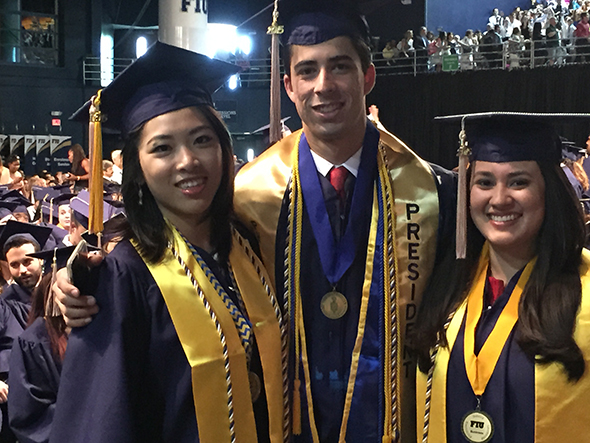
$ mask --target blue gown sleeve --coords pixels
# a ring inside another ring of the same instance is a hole
[[[100,311],[88,326],[74,329],[69,338],[67,351],[65,356],[50,442],[57,443],[110,443],[159,441],[156,436],[160,434],[152,420],[146,418],[154,415],[150,408],[154,403],[150,396],[155,394],[150,390],[147,358],[149,343],[149,329],[146,325],[149,312],[141,303],[147,296],[147,292],[153,290],[145,276],[147,269],[142,273],[132,263],[140,258],[117,256],[116,250],[101,264],[95,295]]]
[[[49,435],[53,418],[59,383],[59,374],[62,364],[53,357],[45,327],[45,322],[43,318],[38,318],[24,334],[15,341],[10,359],[9,389],[8,404],[9,424],[20,443],[45,443],[49,441]]]

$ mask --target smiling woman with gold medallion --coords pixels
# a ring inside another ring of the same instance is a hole
[[[262,441],[281,442],[285,440],[286,388],[285,326],[265,271],[246,240],[236,230],[233,223],[233,154],[229,132],[212,106],[211,92],[237,70],[234,66],[158,42],[147,53],[128,68],[93,99],[94,108],[99,108],[105,125],[122,132],[125,138],[122,192],[128,221],[120,242],[99,267],[97,283],[90,286],[100,310],[90,325],[73,330],[66,353],[52,434],[51,442],[255,442]],[[80,110],[88,117],[88,104]]]
[[[469,214],[466,251],[461,250],[463,228],[458,228],[457,259],[453,250],[434,272],[420,308],[413,345],[419,356],[418,393],[418,430],[423,442],[531,443],[582,441],[590,434],[585,405],[590,394],[590,378],[587,367],[590,356],[590,253],[584,249],[585,233],[580,206],[560,166],[561,142],[554,128],[555,123],[566,119],[590,121],[590,115],[489,113],[453,117],[463,124],[461,153],[471,161],[465,182],[459,179],[459,202],[462,183],[469,188]],[[465,209],[459,206],[459,225]]]

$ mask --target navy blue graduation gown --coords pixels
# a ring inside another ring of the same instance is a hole
[[[57,396],[62,363],[52,352],[45,321],[41,316],[32,323],[15,342],[10,358],[10,368],[9,383],[10,387],[8,405],[10,426],[17,437],[20,443],[48,443],[51,429]]]
[[[7,286],[0,296],[0,297],[11,310],[13,314],[24,330],[28,325],[28,320],[31,304],[31,293],[26,289],[15,283]]]
[[[489,443],[534,443],[535,408],[534,363],[532,359],[525,355],[517,343],[517,328],[515,327],[509,336],[501,354],[493,374],[481,399],[481,409],[492,417],[494,424],[494,434]],[[449,443],[465,442],[461,429],[462,418],[469,412],[476,408],[477,401],[467,377],[464,360],[464,342],[465,320],[464,320],[451,353],[447,378],[447,438]],[[509,298],[520,276],[520,271],[512,278],[502,294],[491,307],[485,308],[476,330],[475,346],[478,353],[491,332]],[[486,295],[490,289],[486,284]]]
[[[105,260],[100,268],[95,292],[100,311],[88,326],[74,329],[70,336],[64,362],[50,442],[55,443],[73,442],[100,443],[141,442],[193,443],[199,440],[192,392],[191,371],[161,293],[145,264],[128,240],[118,244]],[[255,415],[259,410],[260,399],[255,405]]]
[[[304,320],[306,333],[314,413],[319,437],[321,442],[337,442],[339,437],[353,347],[356,338],[365,268],[370,219],[363,220],[362,238],[358,245],[353,263],[337,284],[336,289],[347,297],[348,309],[341,319],[329,319],[321,312],[320,301],[325,294],[333,289],[323,272],[317,245],[307,213],[304,208],[302,232],[301,288]],[[382,322],[368,315],[362,349],[362,358],[365,370],[358,373],[354,395],[361,399],[352,409],[347,431],[347,442],[381,442],[383,431],[382,386],[383,368]],[[439,197],[439,228],[437,240],[437,251],[445,248],[444,243],[453,238],[456,187],[456,175],[442,168],[434,165],[433,170]],[[287,229],[288,189],[284,196],[277,228],[275,278],[277,288],[283,288],[284,248]],[[327,179],[318,173],[329,218],[336,238],[343,232],[347,223],[341,219],[337,194]],[[301,368],[301,412],[302,434],[293,438],[296,443],[312,441],[304,389],[304,376]],[[380,311],[382,300],[371,297],[368,304],[368,313]],[[348,178],[345,187],[348,199],[345,211],[349,208],[354,185],[354,178]],[[290,361],[297,361],[291,348]],[[276,290],[281,298],[283,290]],[[289,372],[293,380],[293,366]],[[372,194],[365,197],[372,201]]]

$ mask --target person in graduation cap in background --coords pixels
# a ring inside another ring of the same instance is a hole
[[[33,204],[25,198],[19,191],[15,190],[11,190],[0,195],[0,201],[12,203],[17,203],[17,205],[12,211],[12,213],[14,220],[25,223],[28,223],[31,219],[29,209]]]
[[[67,246],[76,246],[83,238],[83,234],[88,231],[89,223],[89,207],[90,196],[88,191],[81,191],[76,197],[72,198],[70,203],[71,211],[71,224],[69,234],[62,242]],[[110,202],[105,198],[103,205],[103,222],[105,226],[105,231],[112,235],[117,228],[109,227],[109,224],[115,224],[114,218],[124,215],[124,208],[122,202]],[[114,239],[108,234],[104,239],[103,245],[110,253],[110,246],[107,248],[108,243]]]
[[[43,267],[43,261],[26,255],[40,251],[42,246],[48,245],[52,246],[56,244],[51,237],[51,229],[46,227],[38,226],[32,224],[9,221],[3,228],[0,238],[0,244],[2,248],[2,256],[6,261],[14,282],[5,289],[0,296],[4,300],[17,301],[24,307],[17,311],[18,317],[25,328],[31,303],[31,293],[41,280]]]
[[[590,193],[589,179],[583,167],[583,161],[587,155],[585,149],[576,146],[573,142],[563,139],[562,142],[562,167],[567,177],[583,207],[585,215],[590,214],[590,201],[587,200]]]
[[[419,310],[412,343],[419,357],[418,420],[423,442],[457,442],[530,443],[586,441],[590,431],[590,423],[587,419],[587,403],[590,396],[590,253],[584,249],[585,235],[581,208],[561,167],[561,142],[553,126],[561,117],[574,121],[581,116],[588,126],[590,115],[532,115],[491,113],[459,116],[463,121],[470,163],[466,182],[469,186],[469,208],[465,209],[467,230],[465,258],[457,260],[451,250],[435,269]]]
[[[235,66],[158,42],[100,92],[100,112],[109,116],[105,123],[122,132],[125,138],[122,192],[128,221],[123,239],[100,265],[96,286],[89,288],[101,310],[87,327],[74,329],[69,338],[51,434],[50,442],[226,442],[285,441],[286,379],[285,326],[263,267],[245,240],[232,228],[233,171],[231,137],[212,105],[211,92],[237,71]],[[84,106],[76,118],[88,119],[88,106]]]
[[[9,396],[7,387],[5,383],[10,373],[9,359],[13,343],[27,326],[31,302],[31,292],[37,285],[41,278],[43,261],[37,258],[25,256],[26,254],[38,252],[41,246],[47,243],[52,230],[28,224],[14,221],[9,221],[3,228],[2,234],[0,234],[0,244],[15,283],[8,286],[2,293],[0,297],[0,408],[3,424],[0,433],[0,440],[9,442],[16,441],[8,426],[8,417],[5,402]]]
[[[413,326],[416,308],[435,259],[435,251],[446,225],[452,226],[454,183],[450,174],[439,169],[444,185],[431,168],[396,137],[367,121],[365,98],[375,84],[375,66],[371,63],[367,25],[353,1],[281,2],[281,16],[286,24],[283,39],[286,92],[295,105],[304,127],[278,142],[253,161],[243,166],[236,178],[236,213],[259,237],[263,261],[275,279],[275,286],[282,295],[290,317],[293,388],[293,428],[295,442],[382,441],[415,442],[415,369],[405,349],[405,335]]]
[[[47,272],[33,292],[31,309],[27,328],[15,341],[9,360],[10,374],[10,396],[8,396],[8,406],[9,424],[20,443],[48,443],[56,403],[62,365],[67,345],[67,329],[58,307],[54,303],[51,287],[54,277],[54,272]],[[56,269],[64,267],[68,258],[75,247],[60,247],[29,254],[30,257],[42,260]]]

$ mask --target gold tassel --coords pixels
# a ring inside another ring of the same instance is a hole
[[[299,379],[294,380],[293,399],[292,406],[293,408],[292,423],[293,435],[301,435],[302,430],[301,427],[301,404],[300,387],[301,383]]]
[[[279,35],[284,32],[284,27],[278,24],[278,0],[274,0],[273,21],[266,33],[271,35],[271,75],[270,98],[269,144],[273,144],[282,138],[281,110],[280,95],[280,69],[279,46]]]
[[[57,304],[54,299],[53,285],[56,281],[57,265],[57,248],[58,247],[54,248],[54,252],[52,264],[52,274],[51,283],[49,288],[49,292],[46,303],[45,308],[45,318],[58,317],[62,315],[60,310]]]
[[[89,223],[88,228],[89,232],[93,234],[102,232],[103,228],[103,187],[102,164],[102,140],[101,123],[103,117],[100,111],[101,97],[101,90],[99,90],[92,100],[90,108],[89,129],[90,140],[89,141],[90,166],[89,195]]]
[[[457,214],[456,229],[456,259],[463,259],[466,257],[467,237],[467,192],[468,188],[467,177],[467,168],[469,164],[469,158],[471,151],[468,145],[463,118],[462,123],[462,129],[459,136],[460,140],[460,146],[458,150],[459,161],[458,174]]]

